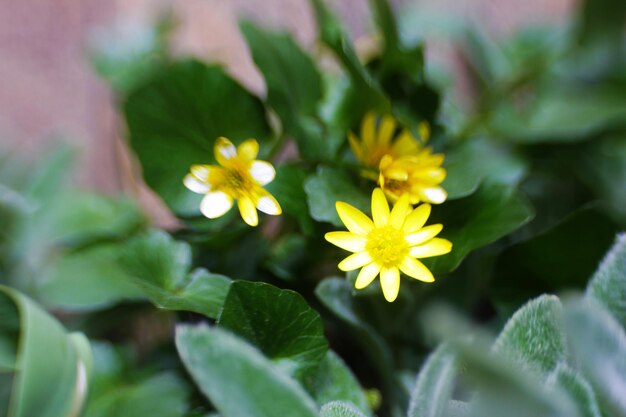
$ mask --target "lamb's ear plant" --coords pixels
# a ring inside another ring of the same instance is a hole
[[[129,197],[109,197],[83,192],[71,182],[72,151],[65,147],[38,158],[5,151],[0,157],[0,417],[112,416],[193,417],[626,417],[626,238],[620,233],[626,225],[626,116],[624,8],[612,0],[583,1],[572,24],[524,31],[496,42],[466,24],[448,24],[409,10],[400,14],[385,0],[371,0],[375,47],[364,57],[325,0],[311,0],[311,10],[319,28],[316,48],[304,48],[290,34],[244,20],[238,26],[266,86],[263,97],[252,93],[221,64],[173,54],[167,45],[176,28],[170,15],[154,28],[137,28],[144,42],[100,33],[108,42],[96,41],[90,55],[97,70],[115,91],[129,149],[141,180],[168,211],[174,226],[164,231],[150,224],[142,208]],[[473,96],[469,106],[461,104],[450,75],[426,60],[433,22],[458,50]]]

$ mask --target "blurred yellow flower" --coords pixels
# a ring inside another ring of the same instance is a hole
[[[282,213],[282,209],[274,197],[262,187],[272,181],[275,176],[275,169],[269,162],[256,160],[259,148],[258,142],[253,139],[248,139],[236,147],[228,139],[221,137],[216,140],[214,148],[215,158],[219,165],[192,165],[189,174],[185,176],[183,183],[190,190],[196,193],[205,194],[200,206],[202,214],[211,219],[224,215],[233,206],[233,200],[237,200],[238,208],[243,219],[249,226],[256,226],[258,222],[257,209],[267,214],[278,215]]]
[[[397,201],[402,195],[407,194],[409,198],[409,203],[414,205],[420,202],[439,204],[443,203],[447,198],[447,193],[439,184],[446,178],[446,170],[441,166],[444,159],[444,154],[433,154],[431,148],[427,147],[422,149],[417,156],[406,156],[395,159],[389,155],[385,155],[382,159],[379,166],[379,176],[378,181],[380,186],[391,201]]]
[[[450,252],[453,244],[445,239],[434,237],[444,228],[440,223],[423,227],[430,214],[431,208],[430,204],[423,204],[414,209],[409,204],[407,194],[403,195],[396,203],[391,210],[382,190],[376,187],[372,195],[372,220],[359,210],[344,202],[336,202],[337,213],[349,231],[328,232],[325,236],[326,240],[339,247],[354,253],[339,263],[338,268],[343,271],[349,271],[361,268],[355,283],[355,288],[360,289],[365,288],[379,275],[384,296],[387,301],[392,302],[397,298],[400,284],[400,271],[413,278],[426,282],[435,281],[432,273],[417,259],[442,255]]]
[[[395,158],[412,155],[418,155],[421,149],[421,145],[418,139],[413,136],[408,129],[404,129],[399,135],[396,135],[397,122],[392,115],[385,115],[381,117],[379,125],[376,124],[376,113],[370,112],[364,118],[361,125],[361,134],[360,139],[352,132],[348,132],[348,137],[351,148],[358,161],[367,167],[378,169],[381,160],[385,155],[389,155]],[[423,123],[419,127],[420,135],[427,134],[420,139],[426,142],[429,129],[427,124]]]

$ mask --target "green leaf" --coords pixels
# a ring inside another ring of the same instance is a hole
[[[355,406],[352,403],[343,401],[334,401],[324,405],[321,409],[320,413],[320,417],[365,417],[365,415]]]
[[[128,97],[124,108],[130,136],[130,143],[142,166],[145,181],[177,215],[198,215],[200,196],[183,187],[182,181],[192,164],[214,164],[213,151],[214,140],[221,136],[229,138],[236,144],[251,137],[259,140],[263,153],[263,144],[270,134],[262,102],[230,78],[221,67],[208,66],[196,61],[186,61],[173,64]]]
[[[166,309],[198,312],[212,318],[217,318],[226,297],[231,282],[229,278],[200,269],[189,272],[191,261],[191,253],[188,243],[174,241],[171,236],[164,232],[156,230],[128,241],[120,258],[121,263],[133,281],[156,306]]]
[[[306,379],[306,388],[320,406],[333,401],[339,400],[349,402],[355,405],[364,413],[370,417],[371,411],[367,399],[363,390],[358,381],[344,362],[335,352],[329,350],[315,373]]]
[[[343,142],[343,135],[328,135],[319,117],[318,108],[323,95],[321,77],[313,61],[295,42],[291,36],[283,33],[273,33],[262,29],[249,22],[245,22],[240,25],[250,49],[255,63],[263,75],[268,89],[267,97],[268,103],[279,115],[285,133],[296,140],[302,158],[315,161],[332,159]]]
[[[584,0],[580,8],[579,25],[578,29],[580,38],[584,41],[613,40],[618,44],[623,38],[623,31],[626,20],[626,5],[623,1],[617,0]]]
[[[317,408],[314,402],[298,384],[284,373],[257,350],[239,338],[224,330],[201,325],[195,327],[179,325],[176,332],[176,345],[182,361],[200,389],[210,400],[224,417],[274,417],[279,416],[302,417],[317,417]]]
[[[36,292],[38,299],[46,305],[65,310],[86,311],[101,309],[112,305],[122,300],[142,298],[142,293],[130,281],[130,276],[118,263],[118,259],[124,250],[123,244],[101,244],[61,256],[55,264],[49,277],[41,283]]]
[[[302,230],[305,234],[310,235],[313,231],[313,222],[310,217],[304,187],[307,171],[304,169],[294,165],[281,165],[276,168],[276,178],[265,187],[269,192],[277,198],[285,214],[291,216],[297,220]]]
[[[372,9],[375,20],[382,33],[384,40],[385,51],[398,51],[400,47],[399,31],[397,25],[396,20],[388,0],[370,0],[370,8]]]
[[[558,297],[545,295],[530,301],[517,311],[507,322],[495,343],[493,349],[509,360],[515,363],[520,367],[531,372],[537,372],[541,375],[545,375],[552,371],[557,365],[566,359],[566,343],[561,324],[562,306]]]
[[[310,308],[302,296],[296,292],[289,290],[283,290],[262,282],[235,281],[231,285],[218,321],[219,325],[228,329],[251,342],[289,374],[299,378],[314,370],[320,364],[329,347],[323,332],[323,324],[318,313]]]
[[[408,417],[443,417],[447,415],[448,404],[451,399],[455,380],[458,372],[458,366],[456,356],[449,346],[442,344],[432,353],[431,353],[420,370],[415,386],[412,393],[408,413]]]
[[[87,391],[87,371],[85,365],[90,359],[80,356],[84,349],[78,349],[72,337],[68,335],[58,321],[49,315],[28,298],[16,291],[0,285],[0,312],[8,313],[7,322],[0,327],[0,340],[18,342],[11,350],[15,355],[15,378],[11,380],[13,385],[9,405],[8,415],[16,417],[50,417],[78,415]],[[15,335],[16,313],[19,314],[19,341]]]
[[[605,415],[626,416],[626,398],[623,394],[626,390],[626,335],[624,330],[611,314],[590,300],[581,299],[571,301],[565,305],[564,314],[565,329],[572,354],[574,359],[595,390],[601,402],[601,406]]]
[[[548,381],[556,385],[569,394],[569,395],[578,406],[582,413],[582,417],[603,417],[598,404],[596,395],[588,381],[579,373],[571,369],[567,365],[561,364],[554,370]]]
[[[509,234],[530,220],[533,216],[533,210],[525,200],[511,187],[492,183],[485,183],[475,193],[468,197],[450,202],[433,208],[433,214],[428,223],[442,223],[444,227],[440,236],[449,240],[454,244],[451,253],[434,258],[424,260],[434,274],[442,274],[453,270],[458,266],[465,256],[475,249],[485,246]]]
[[[626,234],[622,234],[617,237],[615,243],[602,262],[590,281],[587,288],[587,296],[595,300],[601,304],[626,328]]]
[[[304,184],[304,188],[306,193],[311,217],[317,221],[322,221],[331,223],[336,226],[344,226],[336,212],[335,203],[339,201],[345,202],[367,213],[369,209],[370,200],[369,196],[356,186],[345,172],[341,170],[322,166],[318,168],[317,172],[309,177]]]

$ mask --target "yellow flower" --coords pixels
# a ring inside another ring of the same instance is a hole
[[[349,271],[361,268],[355,283],[355,289],[365,288],[380,274],[381,285],[385,299],[390,302],[394,301],[398,295],[400,283],[400,271],[413,278],[426,282],[435,281],[432,273],[417,258],[423,258],[442,255],[451,252],[452,243],[445,239],[434,237],[444,228],[440,223],[424,227],[432,207],[428,204],[423,204],[414,209],[409,205],[407,194],[401,197],[390,212],[388,203],[381,189],[376,188],[372,195],[372,220],[359,210],[344,202],[336,202],[336,208],[339,216],[349,231],[328,232],[325,236],[326,240],[339,247],[354,253],[339,263],[338,268],[343,271]]]
[[[358,161],[367,167],[378,169],[381,159],[386,155],[390,155],[395,158],[412,155],[419,155],[421,148],[421,143],[412,135],[408,129],[404,129],[399,135],[395,135],[397,124],[393,116],[389,115],[382,116],[378,127],[376,124],[376,114],[370,111],[364,118],[361,125],[361,136],[360,140],[351,132],[348,133],[349,142],[353,152]],[[427,124],[423,123],[419,127],[420,135],[427,135],[421,140],[426,141],[429,130]]]
[[[282,213],[282,209],[274,197],[262,187],[272,181],[275,176],[275,169],[270,163],[256,159],[259,147],[257,140],[249,139],[240,144],[237,148],[226,138],[221,137],[216,140],[214,150],[215,158],[219,165],[192,165],[189,174],[185,176],[183,182],[186,187],[196,193],[205,194],[200,206],[201,213],[211,219],[224,215],[233,205],[233,200],[237,200],[239,211],[244,221],[251,226],[256,226],[258,222],[257,209],[267,214],[278,215]]]
[[[382,159],[379,166],[379,185],[391,201],[397,201],[402,195],[407,194],[409,198],[409,203],[414,205],[420,202],[439,204],[443,203],[447,198],[447,193],[439,184],[446,178],[446,171],[441,165],[444,159],[444,154],[433,154],[431,148],[423,148],[417,156],[406,156],[395,159],[389,155],[385,155]]]

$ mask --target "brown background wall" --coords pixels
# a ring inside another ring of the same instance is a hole
[[[254,91],[263,94],[263,81],[252,64],[235,24],[240,17],[252,18],[270,26],[290,30],[305,47],[312,48],[315,36],[315,27],[307,0],[10,0],[0,0],[0,136],[1,148],[19,148],[36,153],[55,142],[50,139],[59,135],[80,147],[82,156],[79,172],[82,186],[113,193],[122,187],[123,164],[115,142],[120,131],[112,94],[92,71],[84,53],[86,40],[93,29],[119,22],[150,22],[163,8],[170,8],[178,17],[180,25],[175,34],[174,45],[181,54],[191,54],[226,63],[233,75]],[[560,21],[566,18],[572,7],[572,0],[423,0],[416,3],[410,0],[394,0],[395,8],[415,6],[427,11],[465,17],[496,35],[506,35],[521,25],[531,22]],[[334,0],[333,5],[348,25],[353,36],[358,37],[369,32],[371,27],[366,0]]]

